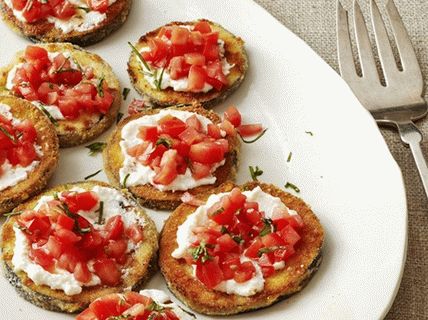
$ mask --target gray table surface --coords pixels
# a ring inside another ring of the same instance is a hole
[[[408,254],[401,286],[390,312],[385,319],[428,319],[428,204],[411,155],[409,149],[402,144],[396,132],[388,129],[382,129],[382,133],[394,157],[402,170],[407,192],[409,227]],[[288,28],[299,36],[307,43],[332,67],[337,71],[338,67],[336,47],[336,0],[255,0]],[[428,79],[428,0],[395,0],[416,50],[426,83]],[[417,123],[427,139],[423,144],[423,150],[428,159],[428,120],[425,118]],[[359,0],[367,20],[369,9],[369,0]],[[342,0],[344,7],[349,10],[352,6],[352,0]],[[378,5],[382,6],[387,0],[377,0]],[[428,92],[425,97],[428,101]]]

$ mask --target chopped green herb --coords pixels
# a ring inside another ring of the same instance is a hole
[[[148,307],[147,305],[147,310],[152,311],[160,312],[164,311],[165,308],[162,306],[158,304],[154,301],[152,301]]]
[[[241,236],[235,235],[231,237],[233,238],[232,239],[237,243],[240,244],[244,242],[243,238]]]
[[[104,80],[105,80],[103,75],[99,80],[97,84],[97,90],[98,94],[100,97],[104,97],[103,84]]]
[[[102,170],[101,168],[100,170],[96,171],[96,172],[85,177],[84,176],[84,180],[86,180],[90,179],[99,174]]]
[[[275,231],[275,228],[271,219],[269,219],[263,218],[262,221],[263,219],[264,226],[262,230],[261,230],[259,235],[261,236],[261,237],[271,233]]]
[[[292,189],[297,193],[301,192],[300,191],[300,190],[297,186],[290,182],[287,182],[284,187],[287,189],[287,188],[291,188]]]
[[[24,211],[12,211],[14,212],[7,213],[2,216],[6,217],[9,217],[19,215]]]
[[[104,202],[102,201],[100,201],[100,203],[98,211],[99,215],[98,216],[98,222],[96,223],[100,224],[104,224],[105,219],[103,217]]]
[[[315,135],[312,133],[314,132],[309,131],[305,131],[305,133],[311,136]]]
[[[130,175],[130,173],[128,173],[124,178],[122,185],[123,188],[126,188],[127,181]]]
[[[287,159],[287,162],[290,162],[292,157],[292,152],[290,152]]]
[[[260,139],[265,133],[267,130],[267,128],[265,129],[255,138],[251,140],[245,140],[240,133],[238,133],[241,139],[244,143],[249,144],[253,143]]]
[[[24,226],[22,226],[18,224],[16,224],[16,227],[20,230],[31,235],[33,233]]]
[[[85,148],[89,149],[89,155],[92,156],[96,155],[98,153],[103,151],[107,144],[104,142],[96,142],[89,145],[85,146]]]
[[[86,12],[86,13],[90,12],[90,8],[88,7],[78,6],[77,8]]]
[[[125,87],[122,92],[123,100],[126,100],[131,90],[129,88]]]
[[[137,56],[142,63],[145,68],[153,75],[153,73],[150,67],[142,56],[140,52],[130,43],[132,42],[128,42],[128,43],[132,50]]]
[[[66,68],[68,69],[61,69],[54,72],[54,74],[58,74],[68,72],[79,72],[79,70],[77,70],[70,68]]]
[[[120,112],[117,114],[116,123],[119,123],[122,118],[123,118],[124,114],[121,112]]]
[[[54,125],[54,126],[58,126],[58,122],[57,121],[49,112],[45,107],[44,104],[43,104],[39,102],[37,105],[43,112]]]
[[[111,316],[106,319],[108,320],[123,320],[128,319],[132,316],[130,315],[120,315],[116,316]]]
[[[222,207],[216,210],[216,211],[212,213],[212,216],[215,216],[223,212],[224,212],[224,208]]]
[[[164,145],[168,149],[172,147],[172,143],[169,139],[162,137],[160,137],[156,142],[156,146],[160,145]]]
[[[221,233],[224,234],[229,233],[228,229],[224,226],[222,226],[221,229]]]
[[[0,126],[0,131],[4,133],[3,134],[7,136],[7,138],[9,138],[14,144],[16,143],[16,139],[2,126]]]
[[[272,248],[269,247],[266,247],[259,249],[258,254],[259,258],[260,257],[265,253],[270,253],[276,250],[277,248],[272,247]]]
[[[161,90],[162,88],[162,81],[165,69],[165,67],[163,67],[161,71],[160,75],[158,79],[155,79],[155,82],[157,90]]]
[[[255,169],[253,166],[249,166],[250,175],[251,175],[253,181],[258,181],[258,177],[262,175],[263,173],[263,171],[257,166],[255,166]]]
[[[201,259],[202,263],[203,263],[213,258],[209,255],[207,248],[209,246],[202,241],[198,246],[190,249],[191,253],[192,256],[194,260],[198,260]]]

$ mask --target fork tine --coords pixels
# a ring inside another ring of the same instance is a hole
[[[354,0],[354,20],[356,39],[363,77],[369,80],[380,82],[370,42],[367,29],[362,12],[357,0]]]
[[[347,11],[343,7],[339,0],[337,2],[337,43],[338,53],[339,67],[341,75],[346,81],[351,81],[355,80],[359,77],[356,72],[349,33],[348,16]]]
[[[381,17],[380,12],[375,0],[371,0],[371,13],[374,32],[380,60],[382,65],[383,72],[387,83],[394,81],[399,81],[397,76],[399,71],[398,70],[391,46],[384,23]]]
[[[418,61],[413,47],[407,32],[396,7],[393,1],[389,0],[386,5],[388,16],[390,20],[393,32],[400,56],[401,62],[403,66],[403,70],[413,74],[418,77],[418,80],[422,80],[422,75]]]

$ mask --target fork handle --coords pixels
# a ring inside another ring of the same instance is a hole
[[[423,136],[421,132],[412,121],[409,122],[397,123],[398,128],[401,139],[405,144],[409,145],[415,161],[425,192],[428,198],[428,169],[426,161],[421,148],[421,143],[423,139]]]

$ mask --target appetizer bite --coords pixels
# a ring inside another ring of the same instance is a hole
[[[140,38],[136,45],[131,45],[132,51],[128,66],[128,73],[135,88],[144,98],[146,103],[155,107],[164,107],[179,104],[190,104],[197,102],[206,107],[211,107],[221,102],[235,90],[237,89],[244,79],[248,66],[248,59],[244,47],[244,41],[219,25],[207,20],[199,20],[190,22],[173,22],[148,33]]]
[[[2,228],[1,248],[3,265],[6,277],[22,297],[34,304],[47,310],[67,312],[76,312],[84,309],[95,299],[111,293],[117,293],[126,289],[139,289],[155,269],[158,245],[157,231],[153,222],[130,196],[104,183],[92,181],[59,186],[17,207]]]
[[[196,317],[180,308],[176,303],[172,302],[169,296],[164,291],[153,289],[146,289],[137,293],[132,291],[121,294],[111,294],[97,299],[88,306],[90,307],[76,317],[76,320],[99,320],[112,319],[143,320],[192,320]]]
[[[0,0],[0,8],[3,19],[9,26],[14,31],[21,34],[35,42],[70,42],[82,46],[87,46],[100,41],[111,33],[119,28],[127,19],[131,6],[132,0]]]
[[[70,44],[51,44],[29,46],[22,52],[18,52],[11,64],[4,68],[0,69],[0,87],[4,87],[12,94],[26,99],[45,112],[56,127],[61,147],[69,147],[84,143],[98,136],[110,127],[115,121],[121,102],[119,81],[114,74],[110,66],[97,55]]]
[[[192,205],[183,204],[174,211],[165,224],[161,235],[159,265],[169,287],[176,296],[194,310],[203,314],[220,315],[234,314],[266,307],[301,290],[318,268],[321,261],[321,250],[324,238],[323,229],[315,215],[303,201],[271,185],[251,181],[239,188],[230,183],[222,185],[219,189],[219,193],[191,200]]]
[[[44,189],[57,166],[58,162],[58,140],[54,126],[44,114],[34,106],[27,101],[13,97],[7,96],[0,96],[0,214],[8,212],[21,203],[31,197],[37,194]]]
[[[174,209],[181,203],[180,199],[184,192],[188,191],[195,194],[208,191],[224,182],[235,178],[237,167],[240,142],[232,125],[229,131],[225,131],[220,128],[223,123],[218,115],[199,106],[159,109],[146,109],[142,112],[130,116],[120,122],[110,138],[104,151],[104,165],[107,176],[112,184],[126,188],[138,199],[141,205],[152,208],[170,210]]]

